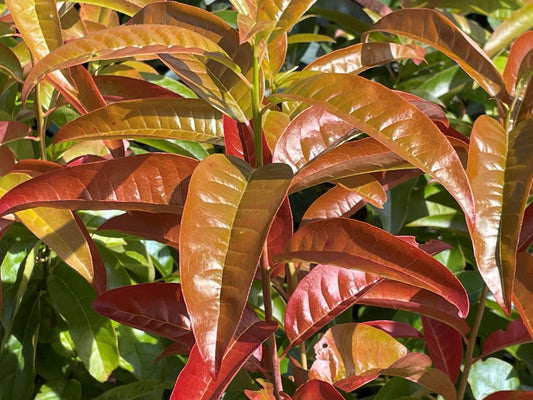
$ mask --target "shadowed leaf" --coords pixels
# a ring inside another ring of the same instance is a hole
[[[235,157],[214,154],[203,160],[192,175],[188,197],[183,211],[180,237],[188,240],[180,240],[180,272],[184,297],[191,316],[192,328],[202,357],[212,375],[216,376],[224,353],[234,333],[246,301],[268,231],[273,219],[285,196],[292,174],[288,166],[281,164],[272,164],[253,170],[243,161]]]
[[[478,45],[442,14],[434,10],[420,8],[399,10],[385,16],[377,22],[367,34],[374,31],[383,31],[408,37],[425,43],[434,47],[452,59],[467,73],[475,80],[492,96],[501,98],[505,103],[508,99],[503,80],[497,68]],[[418,21],[424,21],[423,25]]]
[[[374,320],[372,321],[366,321],[361,323],[380,329],[384,331],[390,335],[395,338],[423,338],[419,331],[410,325],[401,322],[389,320]]]
[[[170,400],[205,400],[219,398],[222,394],[235,375],[255,349],[273,333],[277,328],[277,324],[272,322],[257,322],[248,327],[234,339],[230,342],[221,364],[219,372],[216,379],[213,379],[208,368],[204,362],[199,350],[197,343],[193,348],[189,357],[186,365],[182,370],[176,381]]]
[[[7,193],[0,201],[0,213],[3,215],[24,209],[42,206],[71,209],[116,209],[174,213],[180,211],[183,207],[190,175],[198,163],[196,160],[178,155],[150,153],[135,156],[62,168],[42,174],[18,186]]]
[[[531,301],[533,294],[533,255],[526,253],[518,253],[517,258],[517,266],[514,289],[513,302],[521,317],[523,322],[527,329],[532,339],[533,337],[533,305]]]
[[[23,123],[16,121],[0,121],[0,145],[8,143],[15,140],[25,138],[31,136],[33,130],[29,126]]]
[[[422,250],[378,228],[360,221],[338,218],[338,219],[318,221],[306,225],[295,233],[287,248],[287,252],[279,257],[285,260],[297,262],[304,261],[324,264],[360,270],[428,290],[443,297],[458,308],[460,316],[467,316],[469,307],[468,298],[462,285],[448,269]]]
[[[18,80],[22,82],[22,68],[19,60],[12,50],[4,44],[0,43],[0,69],[9,74]]]
[[[103,75],[98,75],[93,77],[98,89],[106,100],[109,102],[115,102],[125,100],[131,100],[145,98],[178,98],[182,96],[170,90],[150,82],[138,79],[131,78],[123,76]]]
[[[523,223],[522,224],[522,228],[520,232],[519,242],[519,246],[518,251],[521,252],[526,252],[529,247],[533,241],[533,206],[531,203],[526,209],[524,213]]]
[[[507,89],[510,94],[514,94],[520,66],[524,58],[533,48],[533,32],[530,31],[523,34],[512,43],[503,73],[503,77]]]
[[[480,358],[484,358],[493,353],[514,345],[530,342],[533,340],[524,324],[520,318],[518,318],[508,324],[505,331],[501,329],[493,332],[485,341],[483,345],[483,350]]]
[[[529,391],[515,391],[509,390],[507,391],[500,391],[493,393],[488,396],[483,399],[485,400],[533,400],[533,392]]]
[[[290,86],[285,93],[275,95],[283,99],[301,101],[320,107],[342,118],[390,149],[414,166],[429,174],[445,187],[456,199],[470,222],[474,222],[473,209],[473,202],[468,181],[460,160],[450,143],[432,121],[418,109],[400,96],[379,84],[354,75],[334,74],[323,74],[315,77],[303,79]]]
[[[310,380],[298,388],[291,399],[296,400],[319,399],[338,400],[343,400],[344,398],[330,383],[319,380]]]

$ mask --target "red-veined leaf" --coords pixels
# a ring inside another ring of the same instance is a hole
[[[359,175],[391,170],[406,169],[410,169],[414,167],[387,147],[372,138],[364,138],[362,139],[353,141],[342,144],[335,148],[316,158],[296,174],[292,182],[290,192],[293,193],[312,186],[327,182],[335,182],[342,179]]]
[[[178,248],[179,244],[180,214],[164,213],[153,213],[138,211],[130,211],[126,213],[112,218],[100,225],[98,230],[112,230],[135,235],[145,238],[158,241],[173,247]]]
[[[353,126],[342,119],[318,107],[312,106],[302,112],[293,119],[286,127],[276,144],[273,154],[273,161],[286,163],[292,167],[295,173],[302,168],[310,161],[322,153],[329,148],[348,138],[349,135],[353,133]]]
[[[200,99],[187,99],[151,98],[118,102],[92,112],[76,119],[65,125],[59,130],[54,138],[55,143],[70,141],[109,139],[132,139],[139,138],[162,139],[173,139],[210,142],[222,145],[223,130],[222,125],[222,114]]]
[[[461,336],[455,329],[439,321],[426,317],[422,317],[424,333],[424,339],[434,366],[444,372],[448,376],[452,383],[455,383],[458,379],[463,358],[463,344]]]
[[[533,338],[533,305],[531,299],[533,295],[533,255],[522,252],[517,254],[517,267],[514,287],[513,302],[519,313],[522,319],[523,323],[526,327],[531,337]]]
[[[419,331],[410,325],[401,322],[389,320],[374,320],[372,321],[366,321],[361,323],[380,329],[384,331],[390,335],[395,338],[423,338]]]
[[[199,351],[211,374],[216,377],[224,353],[235,331],[255,274],[261,252],[274,216],[285,197],[292,174],[288,166],[281,164],[270,164],[255,170],[239,158],[216,154],[207,157],[198,166],[192,176],[186,203],[183,211],[180,237],[185,239],[180,241],[180,271],[184,296],[191,318],[192,325]]]
[[[180,212],[184,204],[189,178],[199,161],[193,159],[173,154],[148,153],[129,157],[62,168],[45,173],[21,184],[4,195],[0,202],[0,214],[3,215],[24,209],[41,206],[71,209],[115,209],[170,213]]]
[[[93,77],[98,89],[108,102],[115,102],[125,100],[131,100],[145,98],[178,98],[182,96],[170,90],[146,81],[122,76],[104,75],[98,75]]]
[[[473,232],[471,232],[478,268],[486,284],[500,305],[506,312],[510,312],[510,304],[516,265],[515,257],[521,223],[527,200],[533,172],[533,120],[521,121],[508,133],[497,121],[483,114],[475,122],[472,130],[467,172],[470,179],[476,207],[476,224]]]
[[[512,43],[503,73],[503,78],[505,82],[507,90],[510,94],[514,94],[519,70],[524,58],[533,48],[533,32],[530,31],[523,34]]]
[[[253,62],[253,55],[251,47],[248,43],[240,44],[237,32],[221,19],[209,12],[200,8],[176,2],[161,2],[146,7],[129,21],[128,24],[161,24],[178,26],[202,35],[211,41],[218,44],[238,66],[241,73],[239,77],[235,72],[235,66],[223,65],[214,61],[205,59],[202,55],[188,54],[181,54],[177,59],[170,54],[161,54],[160,58],[183,79],[196,94],[239,122],[247,122],[252,116],[250,86]]]
[[[285,316],[285,332],[291,342],[284,352],[287,352],[292,347],[307,339],[345,310],[357,302],[357,300],[382,279],[378,276],[348,269],[325,265],[316,265],[306,277],[302,279],[290,297],[286,307]]]
[[[92,307],[101,314],[125,325],[177,341],[179,341],[181,336],[190,334],[190,322],[183,298],[180,283],[151,282],[112,289],[102,294],[92,303]]]
[[[310,399],[323,400],[343,400],[344,398],[330,383],[320,380],[311,380],[298,387],[291,400],[306,400]]]
[[[468,314],[469,303],[465,289],[457,279],[447,268],[425,252],[382,230],[364,222],[342,218],[318,221],[306,225],[295,233],[287,248],[287,253],[279,256],[288,261],[304,261],[331,265],[360,270],[428,290],[441,296],[457,307],[461,317]]]
[[[150,56],[154,57],[159,53],[178,53],[203,55],[209,58],[214,58],[229,65],[233,64],[223,49],[214,42],[195,32],[188,29],[169,25],[129,25],[116,27],[92,33],[82,38],[73,40],[54,50],[35,65],[26,79],[22,92],[23,97],[26,98],[29,92],[43,76],[57,70],[92,61],[138,56]]]
[[[2,145],[18,139],[26,138],[30,137],[32,133],[32,129],[27,125],[23,123],[16,121],[0,121],[0,145]]]
[[[483,399],[485,400],[533,400],[533,392],[529,391],[515,391],[509,390],[507,391],[500,391],[493,393],[488,396]]]
[[[492,96],[501,98],[505,103],[508,99],[503,79],[496,67],[489,58],[478,45],[442,14],[434,10],[418,8],[399,10],[385,16],[376,23],[366,34],[375,31],[383,31],[408,37],[425,43],[434,47],[452,59],[468,74],[475,80]]]
[[[483,350],[480,358],[483,358],[493,353],[514,345],[530,342],[533,340],[524,324],[520,318],[518,318],[508,324],[505,331],[501,329],[494,332],[488,336],[483,345]]]
[[[58,210],[45,207],[38,207],[34,209],[19,211],[15,215],[32,233],[50,247],[63,261],[74,269],[100,292],[105,291],[106,285],[105,270],[101,259],[95,248],[89,245],[92,241],[83,224],[71,210]],[[0,178],[0,202],[4,199],[6,192],[31,179],[31,174],[20,172],[13,172]]]
[[[304,68],[304,71],[313,71],[358,74],[372,67],[402,59],[412,59],[420,62],[424,57],[424,50],[421,46],[379,42],[371,43],[360,43],[337,50],[333,51],[314,60]]]
[[[221,364],[216,380],[212,378],[210,371],[204,362],[199,350],[198,343],[194,346],[189,357],[186,365],[179,374],[170,398],[172,400],[205,400],[219,398],[227,386],[241,367],[256,348],[270,336],[277,328],[277,324],[272,322],[257,322],[246,329],[237,337],[230,342]]]
[[[303,79],[290,86],[285,92],[275,96],[288,100],[302,101],[322,108],[342,118],[389,148],[414,166],[427,173],[440,183],[455,197],[471,224],[474,220],[472,196],[466,174],[456,153],[448,140],[436,126],[423,112],[394,92],[379,84],[354,75],[338,74],[322,74],[317,76]]]

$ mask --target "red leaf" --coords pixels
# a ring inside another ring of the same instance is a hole
[[[344,398],[330,383],[319,380],[312,380],[307,382],[298,388],[294,394],[292,400],[308,400],[312,399],[317,400],[343,400]]]
[[[155,240],[173,247],[179,248],[179,241],[180,221],[181,217],[179,214],[163,213],[153,213],[138,211],[130,211],[126,213],[112,218],[102,224],[98,229],[99,231],[104,230],[113,230],[135,235],[145,238]]]
[[[376,320],[372,321],[367,321],[362,323],[382,330],[386,332],[390,335],[395,338],[422,338],[420,332],[410,325],[396,321],[386,320]]]
[[[196,160],[178,155],[149,153],[135,156],[62,168],[38,176],[12,189],[0,201],[0,215],[38,206],[72,209],[112,209],[135,210],[155,212],[179,212],[183,207],[190,175],[198,163]]]
[[[503,77],[507,91],[511,94],[514,94],[515,90],[516,81],[522,61],[528,52],[533,49],[533,32],[529,31],[520,36],[512,43],[503,73]]]
[[[195,343],[194,335],[190,332],[179,337],[179,340],[175,342],[166,348],[154,361],[155,364],[159,362],[163,358],[175,355],[190,355],[191,350]]]
[[[507,391],[499,391],[491,394],[483,399],[486,400],[533,400],[533,391],[513,391],[509,390]]]
[[[224,132],[224,137],[226,152],[227,155],[232,155],[240,158],[246,161],[252,166],[256,166],[254,145],[253,138],[253,133],[251,125],[237,122],[226,115],[223,116]]]
[[[529,332],[530,335],[533,339],[533,305],[531,301],[533,293],[533,255],[531,254],[522,252],[517,254],[517,267],[514,285],[513,302],[519,313],[525,326]]]
[[[174,283],[153,282],[112,289],[101,295],[92,303],[92,307],[102,315],[129,326],[177,341],[183,336],[190,333],[190,323],[186,307],[182,296],[180,284]]]
[[[424,333],[424,338],[426,343],[432,360],[435,367],[445,372],[452,382],[455,383],[459,375],[463,356],[463,344],[460,334],[453,328],[439,321],[426,317],[422,317]]]
[[[288,197],[286,197],[276,215],[271,226],[267,237],[269,264],[271,271],[271,277],[275,277],[280,273],[282,268],[286,264],[275,261],[275,256],[284,250],[293,233],[293,219],[290,204]]]
[[[533,204],[530,204],[526,209],[524,215],[522,224],[522,228],[520,232],[518,247],[518,252],[526,252],[529,247],[533,241]]]
[[[483,351],[480,358],[484,358],[494,352],[502,350],[513,345],[526,343],[533,341],[526,327],[523,323],[521,319],[516,319],[508,324],[505,331],[501,329],[494,332],[488,336],[483,345]]]
[[[113,102],[125,100],[148,98],[182,98],[179,94],[157,85],[146,81],[123,76],[103,75],[94,76],[94,80],[99,90],[107,101]]]
[[[0,176],[4,175],[15,165],[15,161],[14,156],[11,150],[6,146],[0,146]]]
[[[27,125],[17,121],[0,121],[0,145],[19,139],[30,137],[33,130]]]
[[[203,361],[197,345],[193,347],[187,363],[177,378],[170,400],[199,400],[218,399],[238,371],[257,346],[261,345],[277,328],[277,323],[271,322],[257,322],[242,332],[241,335],[231,341],[223,358],[221,366],[216,380],[213,379],[209,372],[208,368]]]

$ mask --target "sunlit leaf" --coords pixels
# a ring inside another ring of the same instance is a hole
[[[115,102],[125,100],[129,100],[145,98],[174,98],[182,97],[170,90],[150,82],[143,80],[120,76],[106,75],[98,75],[93,77],[98,89],[108,102]]]
[[[434,47],[452,59],[467,73],[475,80],[492,96],[501,98],[504,103],[508,100],[503,80],[498,70],[487,55],[480,49],[478,45],[442,14],[434,10],[419,8],[399,10],[385,16],[376,23],[368,33],[374,31],[383,31],[404,36],[418,40]],[[423,25],[418,21],[424,21]]]
[[[414,166],[429,174],[444,186],[456,199],[470,221],[474,221],[473,210],[473,202],[468,181],[460,160],[447,139],[431,120],[413,105],[380,84],[365,79],[358,76],[342,74],[323,74],[318,76],[300,80],[288,88],[286,92],[276,95],[283,99],[306,102],[319,107],[342,118],[389,148]]]
[[[371,225],[359,221],[342,218],[318,221],[306,225],[295,233],[287,248],[287,252],[279,257],[289,261],[304,261],[331,265],[364,271],[409,284],[435,293],[443,297],[458,308],[460,316],[467,316],[469,307],[468,298],[464,289],[460,283],[448,269],[423,251],[388,233]]]
[[[231,65],[231,61],[223,50],[214,42],[197,33],[185,28],[167,25],[130,25],[117,27],[95,32],[79,39],[73,40],[54,50],[34,66],[26,80],[22,92],[23,97],[27,97],[28,93],[43,76],[53,71],[92,61],[138,56],[150,56],[155,57],[159,53],[178,53],[203,55]]]
[[[134,14],[144,7],[159,0],[83,0],[82,3],[96,5],[112,9],[120,12],[130,16]]]
[[[110,400],[123,399],[148,398],[155,399],[163,397],[165,390],[169,389],[169,381],[147,380],[141,380],[123,385],[113,387],[102,394],[92,399],[93,400]]]
[[[296,400],[306,400],[312,398],[320,399],[337,400],[343,400],[344,398],[330,383],[319,380],[310,380],[298,388],[291,399]]]
[[[50,380],[43,384],[35,397],[35,400],[60,400],[63,398],[68,398],[74,400],[81,400],[82,387],[80,382],[74,379],[65,379],[63,380]]]
[[[249,400],[276,400],[276,397],[274,395],[274,388],[272,383],[259,378],[255,381],[261,385],[261,389],[255,391],[244,389],[244,393]]]
[[[485,361],[480,360],[473,364],[468,377],[468,381],[472,390],[475,399],[480,400],[495,392],[505,390],[516,390],[520,388],[520,383],[517,374],[512,365],[502,360],[495,358],[489,358]]]
[[[526,32],[513,41],[507,59],[503,73],[503,77],[507,89],[510,94],[514,94],[517,81],[518,74],[522,61],[528,52],[533,49],[533,32]]]
[[[497,121],[483,114],[474,124],[472,132],[467,172],[471,182],[476,208],[476,225],[472,235],[478,268],[485,282],[503,309],[509,310],[516,264],[515,257],[521,223],[526,204],[533,171],[533,144],[531,132],[532,120],[519,122],[510,132],[506,132]]]
[[[48,278],[47,285],[50,294],[58,311],[67,322],[70,334],[76,346],[77,353],[83,362],[86,369],[94,378],[101,382],[106,381],[114,369],[118,367],[119,358],[116,335],[110,320],[100,315],[91,308],[91,302],[95,299],[96,295],[89,285],[71,270],[56,268],[53,275]]]
[[[441,322],[427,317],[422,317],[424,333],[424,339],[434,366],[444,372],[450,379],[452,383],[455,383],[459,377],[460,369],[463,359],[463,344],[461,336],[456,330]]]
[[[275,216],[267,236],[267,241],[270,271],[271,277],[275,277],[285,264],[276,261],[275,256],[283,252],[287,243],[293,235],[293,216],[288,196],[284,200]]]
[[[518,36],[529,29],[533,26],[533,4],[528,4],[515,11],[498,26],[491,35],[484,47],[483,50],[491,57],[503,49]]]
[[[241,311],[244,307],[270,225],[286,194],[292,173],[287,165],[271,163],[254,171],[243,161],[238,158],[215,154],[203,160],[192,175],[189,192],[183,212],[180,237],[188,239],[180,241],[180,272],[184,297],[191,317],[191,321],[199,351],[211,374],[215,376],[220,366],[224,352],[236,329]]]
[[[76,119],[65,125],[59,130],[54,138],[55,143],[67,141],[110,139],[134,139],[138,137],[156,139],[173,139],[211,142],[221,144],[223,135],[222,128],[222,114],[202,100],[194,99],[181,99],[153,98],[138,100],[122,101],[94,111],[86,115]]]
[[[531,337],[533,338],[533,305],[531,300],[533,293],[533,255],[521,252],[517,256],[517,267],[514,288],[513,302],[519,313]]]
[[[174,340],[179,340],[181,336],[190,334],[190,323],[184,301],[182,296],[180,283],[152,282],[150,283],[140,284],[112,289],[99,296],[92,304],[93,309],[109,318],[129,326]]]
[[[345,143],[316,158],[296,174],[291,185],[290,193],[293,193],[312,186],[327,182],[346,182],[342,179],[360,175],[391,170],[406,169],[413,168],[410,164],[390,149],[372,138],[366,138]]]
[[[517,344],[521,344],[529,342],[533,340],[521,319],[519,318],[509,323],[505,331],[501,329],[493,332],[492,334],[488,336],[483,345],[483,350],[480,358],[483,358],[495,352]]]
[[[189,357],[186,365],[181,372],[177,379],[170,400],[188,400],[192,399],[199,400],[205,400],[219,398],[235,375],[255,349],[258,346],[270,336],[277,328],[277,324],[270,322],[257,322],[248,327],[239,335],[234,339],[231,340],[221,364],[219,372],[216,379],[213,379],[208,368],[205,364],[199,350],[198,345],[194,346]]]
[[[199,161],[178,155],[150,153],[130,157],[86,164],[54,170],[36,177],[18,186],[7,193],[0,201],[0,213],[5,214],[28,208],[42,206],[71,209],[115,209],[160,212],[178,212],[182,209],[186,194],[188,179]]]
[[[360,322],[362,323],[380,329],[384,331],[390,335],[395,338],[423,338],[419,331],[412,326],[401,322],[389,320],[372,320],[370,321]]]
[[[343,268],[325,265],[317,265],[311,271],[298,285],[290,297],[286,307],[285,320],[285,332],[291,342],[290,347],[294,346],[311,336],[345,310],[357,302],[359,298],[381,280],[379,276]]]
[[[418,62],[424,58],[424,50],[420,46],[380,42],[373,42],[371,43],[360,43],[337,50],[331,52],[318,58],[305,67],[303,71],[314,71],[338,73],[350,73],[357,74],[376,66],[402,59],[413,59]]]

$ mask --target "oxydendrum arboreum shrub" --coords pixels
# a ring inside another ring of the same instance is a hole
[[[533,260],[528,250],[533,236],[532,209],[529,205],[533,163],[532,75],[533,7],[526,2],[440,2],[438,11],[412,0],[394,4],[369,1],[329,3],[306,0],[237,0],[189,4],[135,0],[69,2],[4,0],[0,22],[0,214],[2,298],[0,372],[0,399],[220,399],[352,399],[359,398],[530,399],[533,376],[532,325]]]

